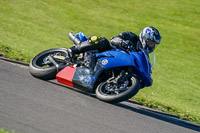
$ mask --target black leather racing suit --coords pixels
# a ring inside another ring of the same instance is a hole
[[[139,47],[140,44],[139,37],[134,33],[127,31],[122,33],[121,33],[118,35],[111,38],[111,45],[114,46],[121,47],[127,49],[127,43],[132,47],[132,51],[133,50],[136,52],[140,51],[139,49],[140,45]]]
[[[78,45],[74,46],[70,48],[69,47],[69,52],[71,57],[75,54],[77,54],[85,52],[91,50],[99,50],[97,51],[102,52],[111,49],[109,41],[106,38],[102,37],[98,38],[98,44],[92,44],[94,43],[90,41],[90,37],[89,40],[82,43]],[[128,49],[127,43],[128,44],[132,47],[131,50],[134,50],[136,52],[140,51],[139,48],[140,40],[139,42],[139,37],[135,34],[131,32],[127,31],[111,38],[111,44],[112,46],[121,47],[125,49]]]

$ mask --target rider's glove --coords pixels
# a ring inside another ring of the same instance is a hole
[[[132,50],[133,44],[131,41],[128,40],[124,41],[126,40],[122,40],[121,44],[123,48],[127,49],[128,50]]]
[[[121,45],[123,48],[127,49],[128,47],[128,43],[124,40],[122,40]]]

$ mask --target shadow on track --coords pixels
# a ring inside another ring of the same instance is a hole
[[[128,101],[120,103],[110,104],[115,106],[116,106],[133,111],[134,112],[140,113],[140,114],[155,118],[156,119],[164,121],[170,123],[186,128],[196,131],[199,131],[200,133],[200,125],[198,124],[193,123],[188,121],[179,119],[178,117],[172,116],[173,115],[163,113],[155,110],[149,109],[133,101],[129,101],[128,99]],[[77,92],[88,96],[91,97],[96,98],[95,94],[94,94],[87,92],[74,88],[63,85],[54,81],[47,81],[47,82],[64,87]],[[109,104],[111,103],[107,103]]]

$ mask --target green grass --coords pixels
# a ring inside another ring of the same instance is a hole
[[[127,0],[123,1],[119,0],[112,1],[100,0],[89,0],[85,1],[77,0],[34,0],[0,0],[0,51],[7,57],[23,61],[28,62],[38,53],[49,48],[60,47],[70,47],[72,44],[68,38],[68,33],[72,31],[75,33],[81,31],[89,36],[96,35],[104,36],[109,39],[113,36],[128,30],[139,34],[142,29],[147,26],[153,26],[159,29],[162,36],[161,44],[155,52],[157,58],[155,67],[153,73],[154,82],[153,86],[142,90],[135,96],[135,99],[150,107],[155,108],[180,116],[181,118],[188,119],[196,123],[200,123],[200,70],[200,43],[200,24],[200,0],[153,0],[149,1],[143,0]]]
[[[3,128],[0,128],[0,133],[16,133],[13,131],[11,132]]]
[[[1,128],[0,129],[0,133],[10,133],[8,131]]]

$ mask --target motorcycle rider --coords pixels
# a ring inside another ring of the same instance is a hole
[[[140,48],[144,49],[146,53],[150,53],[154,51],[157,45],[160,44],[161,38],[161,36],[158,30],[155,28],[151,26],[144,28],[138,36],[134,33],[128,31],[121,33],[118,35],[111,38],[111,45],[114,46],[121,47],[127,50],[134,50],[136,52],[140,51]]]
[[[102,52],[108,50],[112,48],[111,46],[124,48],[126,50],[132,50],[136,52],[140,51],[141,48],[145,50],[146,53],[150,53],[154,51],[157,45],[160,44],[161,38],[161,36],[158,30],[155,28],[151,26],[147,27],[145,27],[138,36],[136,34],[129,31],[128,31],[121,33],[118,35],[111,38],[111,45],[110,44],[108,40],[104,37],[96,37],[98,36],[89,37],[88,40],[73,46],[74,47],[69,48],[68,50],[70,54],[70,57],[73,57],[75,53],[76,54],[82,53],[91,50],[97,50],[98,52]]]

